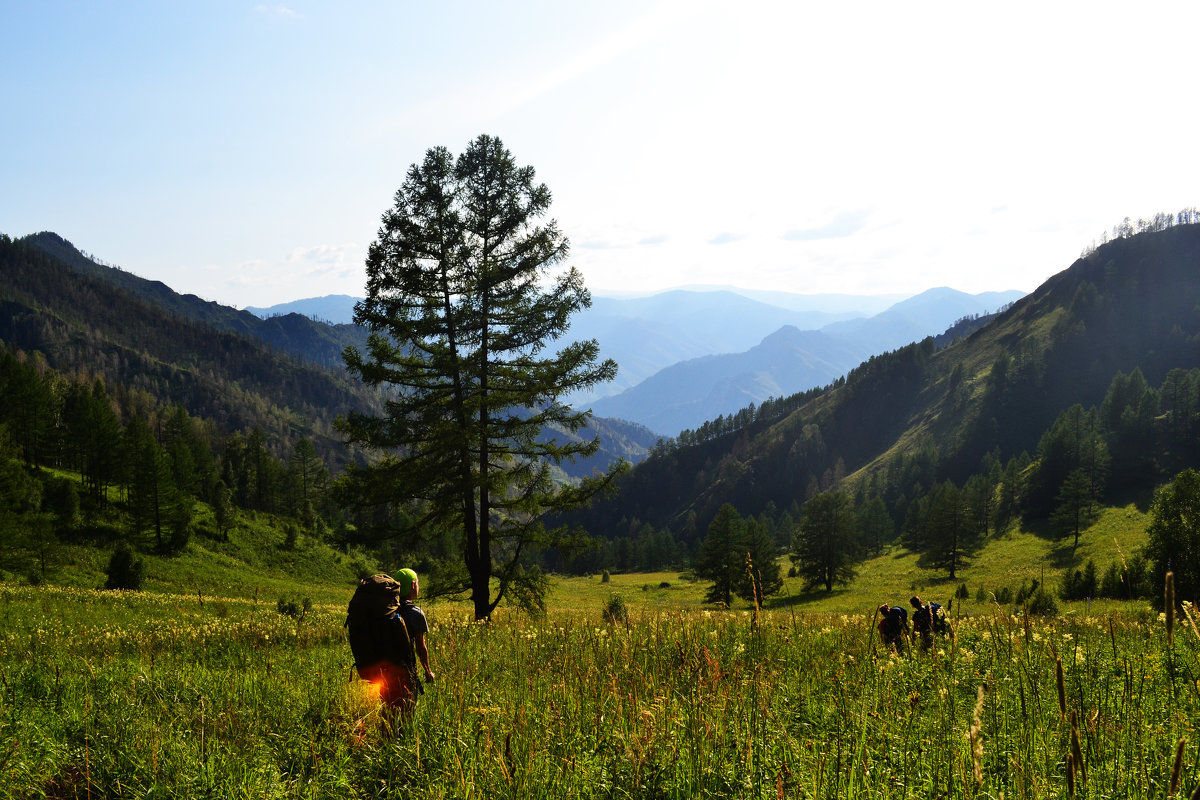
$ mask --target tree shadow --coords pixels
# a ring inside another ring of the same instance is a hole
[[[1141,513],[1149,513],[1154,497],[1154,487],[1127,487],[1112,492],[1108,498],[1112,506],[1122,507],[1133,504]]]
[[[1023,517],[1021,520],[1021,528],[1025,531],[1044,541],[1055,542],[1060,538],[1055,533],[1048,518],[1035,518]]]
[[[807,589],[797,593],[775,595],[767,598],[763,603],[763,608],[770,610],[782,610],[799,608],[814,603],[846,595],[850,593],[849,587],[836,586],[830,591],[826,591],[822,588]]]
[[[1074,544],[1074,536],[1063,539],[1052,547],[1048,556],[1048,561],[1051,566],[1057,569],[1067,568],[1077,566],[1078,558]]]

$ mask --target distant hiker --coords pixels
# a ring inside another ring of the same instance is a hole
[[[903,607],[890,605],[885,603],[878,607],[877,612],[881,617],[877,625],[881,640],[885,647],[900,651],[903,647],[904,637],[908,630],[907,612]]]
[[[360,677],[378,687],[381,700],[391,709],[410,714],[423,689],[417,674],[417,659],[422,664],[426,681],[432,682],[435,676],[429,665],[429,656],[424,634],[428,633],[428,623],[422,610],[413,603],[419,593],[418,576],[410,568],[397,572],[397,578],[381,574],[362,579],[349,605],[346,625],[357,672]]]
[[[941,605],[935,602],[925,605],[917,595],[910,597],[910,604],[914,607],[912,636],[915,641],[919,637],[922,649],[928,649],[932,646],[934,633],[945,636],[949,634],[949,625]]]

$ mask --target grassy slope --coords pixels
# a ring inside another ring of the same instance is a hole
[[[966,583],[973,598],[958,606],[970,614],[977,590],[1019,589],[1023,582],[1036,579],[1057,590],[1063,570],[1080,568],[1091,558],[1101,575],[1110,563],[1129,556],[1145,543],[1148,515],[1135,505],[1106,509],[1096,523],[1082,534],[1077,552],[1071,557],[1070,540],[1052,541],[1031,532],[1015,529],[990,539],[952,582],[945,574],[920,567],[915,554],[897,546],[860,564],[854,584],[825,591],[805,592],[799,580],[785,578],[783,592],[767,600],[767,607],[814,613],[851,613],[869,610],[882,602],[903,603],[914,592],[947,605],[959,583]],[[274,604],[278,599],[309,598],[315,603],[347,603],[362,561],[302,534],[293,550],[284,547],[284,521],[264,515],[243,512],[226,541],[197,533],[181,555],[163,557],[149,552],[141,554],[147,566],[145,589],[151,592],[253,599]],[[613,574],[606,584],[600,576],[555,578],[548,601],[549,611],[594,614],[598,620],[603,603],[619,595],[634,614],[701,608],[707,584],[688,579],[677,572]],[[94,545],[72,544],[64,546],[48,582],[71,587],[100,588],[104,584],[109,548]],[[470,615],[467,603],[445,602],[433,604],[453,618]],[[196,523],[199,529],[215,530],[208,507],[198,503]],[[404,565],[368,565],[385,572]],[[780,557],[782,572],[787,574],[787,557]],[[749,605],[737,600],[735,609],[748,609]]]
[[[1014,530],[990,539],[952,582],[943,573],[919,567],[916,555],[898,546],[860,564],[856,581],[848,587],[836,587],[832,593],[804,592],[800,580],[786,578],[783,593],[767,600],[768,608],[790,608],[805,612],[850,613],[868,611],[884,601],[902,605],[913,592],[946,605],[961,582],[967,584],[972,597],[960,606],[967,614],[979,609],[974,597],[980,586],[990,593],[1005,587],[1017,591],[1025,581],[1043,581],[1056,592],[1064,569],[1079,569],[1091,558],[1100,574],[1113,562],[1136,551],[1146,540],[1147,514],[1132,506],[1106,509],[1096,524],[1083,533],[1074,560],[1070,559],[1070,540],[1052,541],[1026,531]],[[595,612],[598,620],[602,604],[612,595],[619,595],[631,610],[647,612],[692,608],[702,604],[706,584],[689,582],[676,573],[613,574],[609,583],[602,583],[599,576],[559,579],[548,601],[552,610]],[[749,605],[739,602],[734,608],[749,609]],[[780,560],[785,574],[788,565],[786,558]],[[663,581],[671,586],[659,588]]]

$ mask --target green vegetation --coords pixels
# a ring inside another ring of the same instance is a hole
[[[304,614],[281,614],[275,604],[244,599],[0,586],[0,668],[5,701],[0,708],[0,797],[430,797],[995,797],[1162,798],[1174,787],[1186,796],[1200,779],[1194,754],[1200,705],[1191,680],[1200,668],[1200,637],[1188,615],[1179,619],[1170,645],[1164,621],[1142,605],[1088,613],[1080,606],[1057,618],[1024,617],[983,603],[972,616],[953,615],[954,637],[898,656],[878,646],[870,613],[656,611],[649,605],[624,604],[626,617],[605,622],[600,602],[580,611],[551,610],[544,622],[502,612],[488,624],[473,623],[469,605],[427,605],[438,682],[429,687],[410,725],[389,726],[367,684],[355,679],[341,625],[345,604],[313,604]]]
[[[367,257],[367,296],[356,308],[355,321],[372,331],[366,350],[346,349],[346,367],[369,387],[387,392],[390,399],[384,415],[350,414],[339,424],[348,441],[380,454],[379,462],[352,469],[340,486],[346,499],[360,510],[359,529],[402,539],[406,549],[422,549],[433,532],[447,538],[454,557],[436,560],[438,592],[470,595],[477,619],[487,618],[506,596],[535,611],[544,609],[545,579],[527,552],[566,543],[566,529],[545,527],[546,516],[582,505],[624,469],[624,461],[607,465],[602,474],[572,483],[554,482],[550,467],[597,454],[599,442],[545,435],[548,430],[575,434],[587,424],[590,413],[573,409],[560,399],[569,392],[613,380],[618,370],[614,360],[600,360],[597,341],[563,342],[572,315],[592,304],[580,272],[563,266],[570,246],[553,221],[543,221],[552,200],[548,187],[535,182],[533,167],[519,167],[498,138],[478,136],[457,159],[444,148],[431,148],[422,163],[412,165]]]

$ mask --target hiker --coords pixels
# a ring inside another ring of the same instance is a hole
[[[909,600],[914,609],[913,616],[912,637],[915,643],[918,639],[922,650],[928,650],[932,645],[933,636],[932,617],[931,607],[923,604],[919,596],[913,595]]]
[[[409,633],[415,654],[419,659],[424,672],[425,681],[432,683],[436,676],[429,666],[429,655],[424,635],[430,630],[424,613],[414,602],[419,593],[419,583],[417,574],[411,569],[400,569],[398,580],[400,584],[402,601],[397,613],[403,618]]]
[[[944,613],[940,604],[935,602],[925,605],[917,595],[913,595],[910,599],[910,604],[914,607],[912,637],[915,641],[919,638],[922,650],[927,650],[932,646],[934,633],[945,636],[949,634],[949,626]]]
[[[898,653],[902,650],[904,642],[904,636],[908,631],[907,611],[902,607],[890,605],[886,603],[880,605],[877,610],[880,619],[877,625],[881,640],[886,648],[895,649]]]
[[[417,574],[409,568],[397,572],[397,579],[387,575],[377,575],[362,579],[349,606],[346,624],[357,671],[360,677],[378,687],[380,698],[390,710],[410,714],[423,690],[416,669],[419,658],[427,682],[432,682],[435,676],[429,665],[429,656],[425,636],[428,631],[428,624],[423,612],[414,602],[420,592]]]

